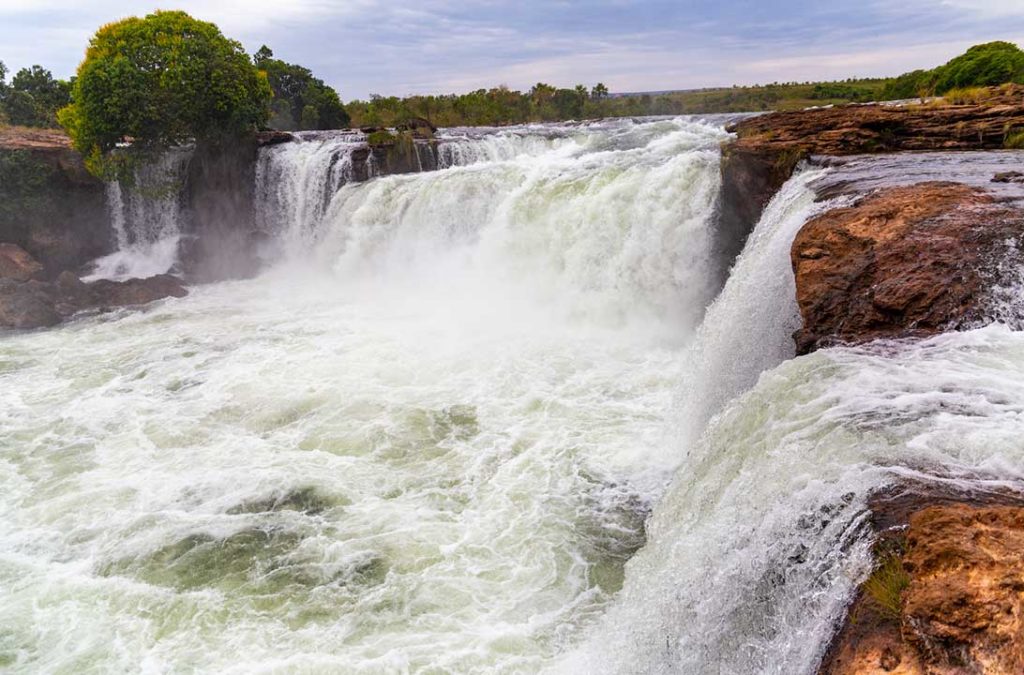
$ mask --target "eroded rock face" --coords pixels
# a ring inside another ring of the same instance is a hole
[[[906,528],[901,563],[910,580],[901,595],[898,615],[884,614],[868,593],[859,595],[819,672],[830,675],[902,674],[907,675],[961,675],[968,674],[1017,675],[1024,672],[1024,508],[1016,497],[1013,505],[956,503],[921,506],[903,521]]]
[[[959,505],[924,509],[911,517],[904,565],[911,576],[911,582],[904,596],[901,629],[905,640],[936,673],[973,672],[1010,675],[1024,673],[1024,509],[1009,507],[979,508]]]
[[[47,278],[54,278],[64,269],[75,269],[113,249],[114,242],[106,206],[104,184],[86,171],[82,159],[71,147],[69,138],[61,132],[49,130],[8,128],[0,130],[0,241],[16,244],[33,256],[44,268]]]
[[[54,326],[63,319],[56,309],[56,298],[52,284],[36,281],[19,282],[11,279],[0,279],[0,328],[17,329],[30,329]]]
[[[842,155],[898,151],[999,149],[1004,147],[1008,131],[1024,129],[1024,87],[1018,86],[1002,90],[993,89],[990,99],[979,105],[942,105],[924,106],[856,105],[770,114],[746,119],[728,128],[738,135],[737,145],[746,148],[798,150],[805,154]]]
[[[1000,201],[984,191],[956,183],[934,182],[874,191],[850,207],[831,210],[805,224],[793,242],[791,256],[803,326],[794,336],[799,354],[837,343],[859,343],[874,339],[923,335],[975,326],[991,317],[993,293],[1024,243],[1024,213],[1017,207]]]
[[[188,294],[178,278],[168,275],[159,275],[145,279],[132,279],[121,282],[102,280],[86,284],[69,272],[64,272],[52,283],[34,280],[18,281],[11,279],[0,279],[0,329],[33,329],[53,326],[79,312],[87,310],[107,310],[118,307],[137,306],[170,297],[182,297]]]
[[[740,250],[747,236],[759,219],[765,205],[790,176],[800,160],[815,155],[836,156],[907,151],[982,150],[1003,148],[1010,133],[1024,129],[1024,86],[991,88],[988,99],[980,105],[935,105],[923,106],[855,105],[768,114],[745,119],[726,128],[737,137],[723,148],[721,209],[719,213],[721,249],[730,260]]]
[[[11,279],[17,281],[27,281],[33,279],[40,279],[44,273],[44,267],[23,249],[15,244],[0,243],[0,279]]]

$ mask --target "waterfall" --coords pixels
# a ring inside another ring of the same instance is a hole
[[[625,122],[537,129],[523,128],[487,133],[454,130],[441,133],[438,153],[443,170],[419,174],[381,177],[369,182],[349,183],[340,170],[354,145],[342,137],[264,149],[260,159],[259,185],[261,224],[301,266],[315,260],[342,276],[383,274],[393,278],[452,274],[451,282],[520,295],[527,287],[578,315],[602,314],[613,322],[646,313],[689,332],[695,329],[712,293],[711,226],[720,181],[718,145],[726,136],[717,126],[681,119],[639,123]]]
[[[365,137],[357,132],[298,133],[294,142],[261,148],[256,169],[257,228],[264,232],[275,232],[286,222],[299,241],[318,227],[330,198],[345,184],[354,179],[353,151],[365,147]]]
[[[117,247],[114,252],[93,262],[93,267],[86,280],[146,277],[173,271],[178,261],[178,247],[182,232],[184,201],[183,188],[193,151],[190,147],[167,150],[154,161],[135,168],[133,185],[127,187],[119,181],[108,182],[106,188],[107,207]]]
[[[209,284],[146,312],[91,316],[50,332],[10,334],[0,340],[0,580],[0,633],[0,663],[32,671],[333,671],[356,672],[813,673],[845,606],[870,566],[869,494],[901,479],[940,480],[977,489],[1024,479],[1024,334],[1002,325],[922,340],[828,349],[795,359],[790,334],[798,324],[789,254],[794,236],[805,221],[838,201],[816,202],[815,191],[840,170],[803,168],[769,204],[722,287],[714,232],[724,120],[681,117],[441,131],[418,159],[440,170],[381,176],[361,133],[308,132],[292,142],[260,149],[255,179],[256,213],[270,265],[256,278]],[[173,269],[174,257],[157,251],[180,234],[180,203],[155,191],[130,192],[115,183],[107,188],[120,251],[102,270]],[[1019,284],[998,291],[1000,317],[1019,316]],[[163,173],[185,172],[185,154],[165,159]],[[136,183],[158,185],[156,168]]]

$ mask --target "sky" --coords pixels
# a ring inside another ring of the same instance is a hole
[[[157,9],[183,9],[197,18],[215,22],[227,36],[239,40],[250,54],[266,43],[280,59],[304,65],[339,91],[343,100],[380,95],[463,92],[501,84],[523,90],[540,81],[564,87],[602,82],[613,92],[648,91],[899,74],[912,69],[939,65],[976,43],[999,39],[1024,44],[1024,0],[273,0],[180,0],[171,5],[125,0],[0,0],[0,58],[13,70],[38,63],[64,79],[74,73],[91,35],[104,23]]]

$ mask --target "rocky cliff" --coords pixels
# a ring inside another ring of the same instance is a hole
[[[765,205],[789,177],[800,161],[816,155],[841,156],[869,153],[1003,149],[1020,132],[1024,132],[1024,86],[991,88],[984,102],[974,105],[944,105],[941,101],[925,105],[854,105],[770,114],[746,118],[728,127],[737,137],[723,148],[722,177],[723,181],[719,228],[722,233],[723,249],[730,258],[742,248],[742,243],[758,220]]]
[[[114,241],[106,208],[104,184],[86,172],[80,156],[72,150],[69,139],[60,132],[30,129],[0,128],[0,242],[15,244],[24,249],[42,264],[47,277],[54,278],[63,270],[75,269],[113,249]]]

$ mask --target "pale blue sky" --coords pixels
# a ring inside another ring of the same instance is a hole
[[[1024,44],[1024,0],[520,0],[512,2],[493,0],[185,0],[162,8],[179,8],[218,24],[226,34],[241,41],[250,53],[266,42],[279,58],[306,65],[340,92],[344,100],[382,94],[459,92],[501,84],[524,89],[540,80],[563,87],[604,81],[612,91],[633,91],[895,74],[911,69],[937,65],[977,42],[1002,39]],[[100,24],[130,15],[142,15],[161,5],[132,1],[0,0],[0,57],[12,70],[39,62],[63,78],[72,74],[92,33]]]

